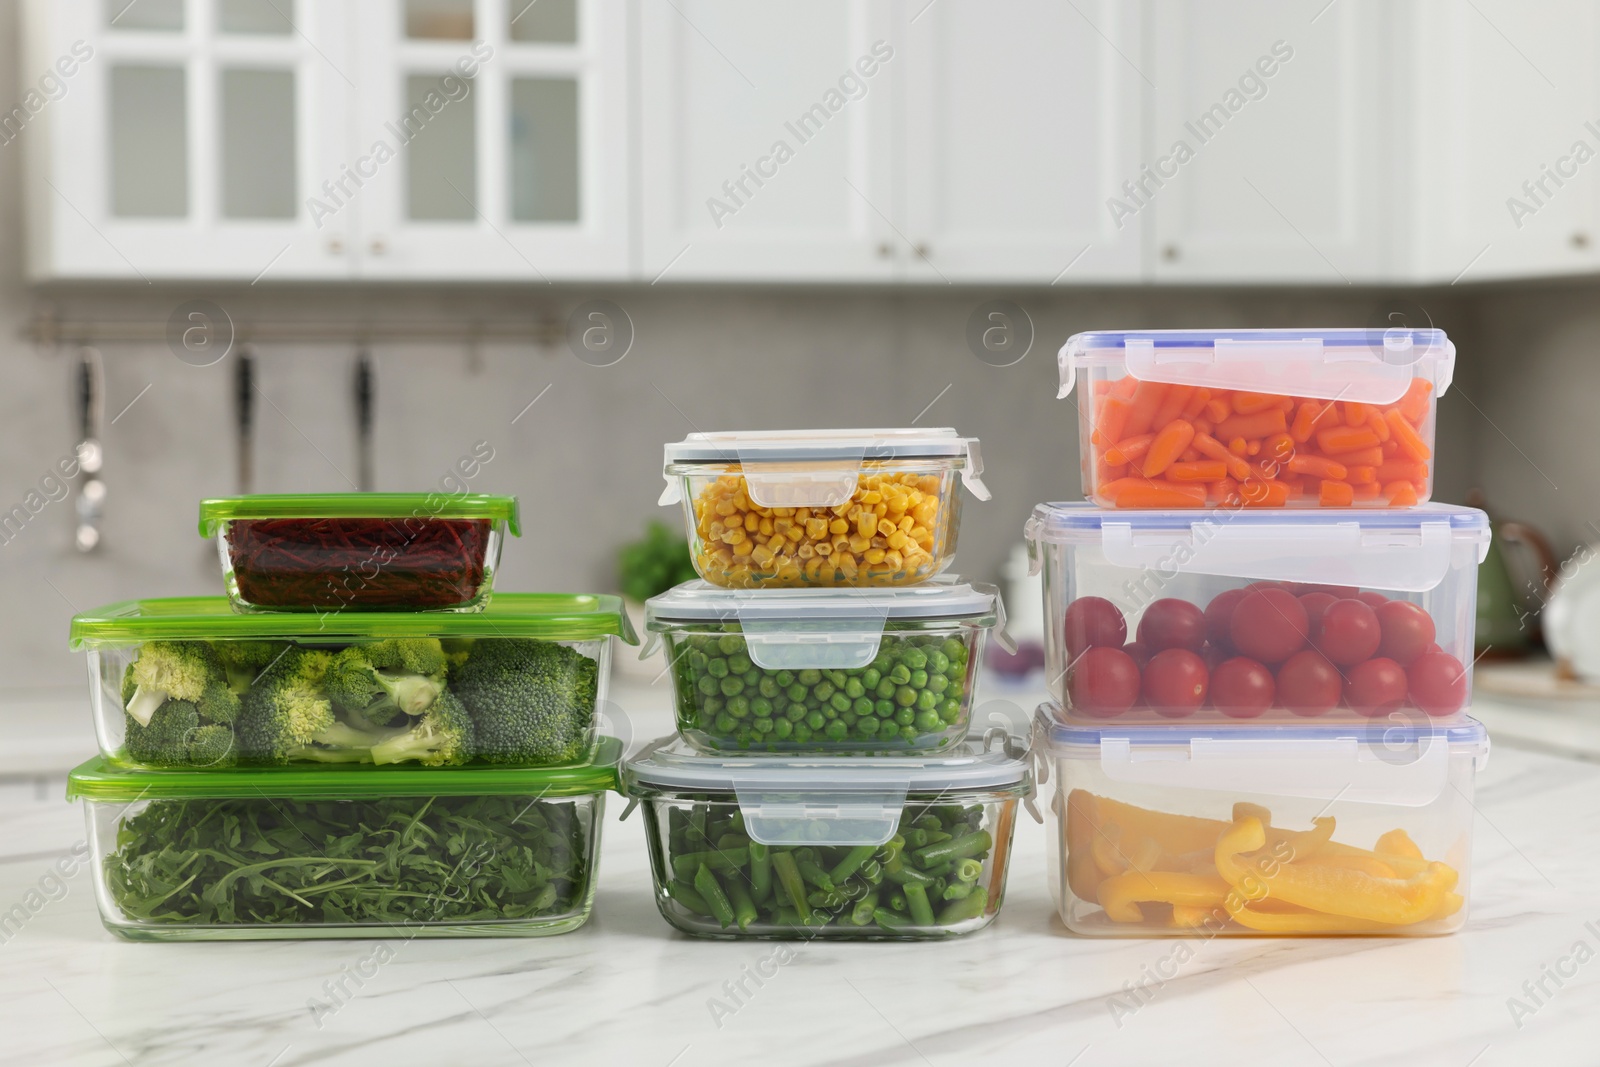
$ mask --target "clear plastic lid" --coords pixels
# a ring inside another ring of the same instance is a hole
[[[512,536],[520,536],[518,501],[512,496],[431,492],[401,493],[354,492],[317,494],[259,494],[201,500],[199,510],[199,531],[203,537],[212,537],[221,521],[290,518],[486,519],[505,521]]]
[[[1172,788],[1258,793],[1416,807],[1430,803],[1448,787],[1451,757],[1466,756],[1481,770],[1486,765],[1490,744],[1483,724],[1469,717],[1435,720],[1420,712],[1402,712],[1357,723],[1170,722],[1157,724],[1091,723],[1071,718],[1058,703],[1048,702],[1036,710],[1034,755],[1099,761],[1103,775],[1113,781]],[[1039,760],[1040,781],[1049,775],[1044,762]]]
[[[1232,577],[1362,586],[1405,591],[1425,591],[1437,587],[1450,570],[1457,545],[1472,545],[1479,563],[1486,556],[1490,535],[1488,517],[1480,510],[1454,505],[1431,503],[1403,509],[1216,509],[1209,512],[1101,509],[1089,503],[1067,502],[1038,504],[1024,529],[1035,574],[1040,568],[1040,544],[1098,545],[1111,565],[1143,569],[1147,567]]]
[[[701,754],[675,736],[659,740],[622,766],[623,793],[636,798],[715,793],[728,794],[739,804],[751,840],[770,845],[883,844],[893,836],[909,796],[952,803],[1031,793],[1031,778],[1024,742],[998,729],[938,755],[857,756]]]
[[[1415,377],[1426,378],[1441,396],[1452,382],[1456,348],[1441,329],[1380,328],[1098,331],[1074,334],[1059,351],[1060,398],[1072,391],[1079,368],[1118,367],[1140,380],[1382,404],[1397,402]]]
[[[680,475],[694,473],[699,465],[739,463],[752,500],[763,506],[835,506],[850,498],[856,488],[856,476],[864,463],[893,460],[945,461],[959,471],[964,485],[981,501],[991,496],[981,479],[983,466],[978,439],[961,437],[953,428],[882,428],[878,429],[820,429],[777,431],[729,431],[691,434],[682,441],[664,445],[664,475],[667,485],[659,503],[666,505],[681,501]]]
[[[764,669],[856,669],[869,665],[877,655],[888,620],[937,622],[943,620],[997,628],[996,638],[1007,650],[1015,650],[1004,628],[1004,609],[996,587],[946,576],[924,584],[905,587],[848,587],[747,590],[725,589],[698,579],[684,583],[646,602],[646,627],[650,634],[641,656],[648,656],[659,642],[658,634],[679,629],[685,624],[738,623],[752,661]]]

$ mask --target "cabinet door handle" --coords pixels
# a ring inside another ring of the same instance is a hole
[[[914,246],[914,250],[917,256],[925,260],[929,259],[930,251],[930,246],[925,242],[919,242]]]
[[[1574,231],[1570,238],[1570,242],[1573,248],[1581,250],[1589,247],[1590,239],[1588,233],[1584,231]]]
[[[344,251],[344,245],[342,239],[337,237],[328,239],[327,250],[331,255],[342,255]]]
[[[893,254],[893,246],[887,242],[882,242],[877,245],[876,252],[879,258],[890,258]]]
[[[1161,253],[1163,260],[1170,262],[1176,262],[1180,257],[1180,250],[1178,246],[1174,244],[1167,244],[1162,248]]]
[[[383,256],[387,254],[387,245],[385,240],[379,236],[371,240],[369,247],[370,253],[375,256]]]

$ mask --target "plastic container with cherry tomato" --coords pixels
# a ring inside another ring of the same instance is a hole
[[[1482,511],[1436,503],[1402,510],[1325,512],[1301,510],[1115,511],[1068,503],[1038,505],[1026,528],[1031,558],[1042,573],[1047,623],[1046,669],[1052,695],[1077,719],[1146,721],[1363,720],[1407,712],[1425,719],[1457,716],[1470,705],[1477,567],[1488,547],[1489,525]]]
[[[1271,508],[1408,507],[1430,499],[1433,482],[1436,401],[1452,383],[1455,348],[1441,329],[1341,329],[1204,331],[1172,330],[1079,333],[1059,351],[1060,397],[1077,392],[1084,497],[1112,508],[1177,508],[1225,505]]]

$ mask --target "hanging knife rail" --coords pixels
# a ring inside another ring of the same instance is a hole
[[[553,313],[518,318],[498,317],[443,319],[437,317],[409,319],[382,316],[367,320],[286,320],[263,317],[259,322],[239,314],[234,315],[235,343],[276,344],[464,344],[503,342],[553,347],[563,341],[566,330],[565,320]],[[31,317],[21,335],[45,350],[61,344],[123,344],[166,343],[168,326],[165,320],[73,317],[42,313]]]

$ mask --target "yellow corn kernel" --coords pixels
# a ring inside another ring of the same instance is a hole
[[[898,528],[901,532],[909,533],[911,529],[913,529],[915,525],[914,519],[908,515],[899,520],[897,524]]]
[[[757,545],[751,552],[752,559],[759,565],[765,567],[770,565],[773,561],[775,557],[773,552],[763,545]]]
[[[789,542],[785,537],[775,534],[768,540],[766,546],[771,552],[775,554],[783,552],[787,550]]]
[[[885,518],[880,520],[877,524],[876,529],[879,534],[886,537],[895,532],[897,528],[896,524]]]
[[[811,560],[805,565],[804,572],[804,577],[809,581],[815,582],[819,578],[824,561],[821,557],[816,557]]]
[[[861,494],[860,499],[861,503],[865,505],[876,505],[882,502],[883,498],[881,493],[875,489],[871,489]]]
[[[743,524],[744,528],[747,532],[755,532],[759,529],[760,519],[753,511],[745,515]]]
[[[835,518],[828,526],[829,532],[834,535],[845,534],[850,530],[850,524],[842,518]]]
[[[902,555],[897,551],[891,550],[885,553],[883,562],[887,566],[896,571],[900,570],[904,565],[904,561]],[[734,550],[737,552],[737,545]]]
[[[869,537],[863,536],[860,536],[849,539],[848,543],[848,547],[851,552],[858,555],[864,552],[871,547],[871,541]]]
[[[811,510],[807,507],[801,507],[796,510],[794,517],[799,523],[804,523],[810,519],[811,515]]]
[[[722,539],[727,544],[736,546],[747,541],[747,536],[742,528],[735,527],[725,532]]]
[[[814,549],[816,555],[824,558],[829,557],[833,554],[834,548],[831,542],[824,541],[818,543]]]
[[[744,540],[733,546],[734,555],[739,557],[750,556],[753,550],[752,541]]]
[[[888,548],[894,550],[899,550],[905,547],[907,543],[907,535],[899,530],[897,530],[888,536],[887,541]]]
[[[913,541],[926,546],[931,540],[931,535],[927,528],[920,525],[915,525],[909,532],[909,536]]]
[[[724,500],[715,505],[714,510],[717,515],[724,518],[731,516],[737,510],[732,502]]]
[[[863,560],[870,565],[877,565],[883,563],[886,557],[886,553],[884,549],[880,548],[870,548],[863,553]]]
[[[774,531],[774,521],[769,517],[762,517],[759,522],[759,532],[765,537],[770,537]]]
[[[805,536],[803,528],[797,526],[792,528],[787,532],[786,537],[793,542],[801,542]]]
[[[773,520],[773,534],[786,535],[788,531],[794,528],[794,523],[786,518],[778,518]]]
[[[847,554],[835,557],[835,561],[841,573],[846,580],[854,579],[858,573],[858,565],[856,559],[852,556]]]
[[[857,521],[857,529],[860,536],[868,539],[876,532],[877,524],[876,514],[863,509]]]
[[[816,549],[810,542],[802,542],[796,554],[802,560],[811,560],[816,554]]]
[[[788,518],[794,514],[794,509],[789,507],[779,507],[772,510],[773,515],[776,517]]]

